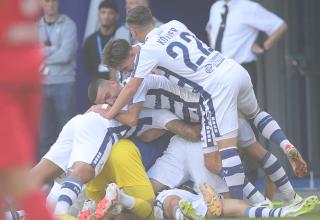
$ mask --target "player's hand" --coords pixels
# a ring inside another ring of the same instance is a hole
[[[99,114],[103,117],[107,119],[112,119],[112,118],[109,111],[110,107],[108,104],[103,104],[101,105],[95,105],[90,108],[87,112],[95,112]]]
[[[263,54],[265,51],[262,47],[255,43],[256,44],[253,44],[252,48],[252,52],[258,55]]]
[[[98,113],[104,118],[108,119],[112,119],[111,115],[110,114],[110,110],[109,112],[110,107],[108,107],[108,109],[101,108],[94,111],[94,112]]]
[[[87,113],[92,112],[96,112],[100,109],[102,109],[102,105],[104,104],[97,104],[99,105],[94,105],[89,108],[86,112]]]

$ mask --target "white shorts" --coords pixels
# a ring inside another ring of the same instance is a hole
[[[49,160],[66,172],[67,171],[69,159],[72,151],[73,143],[73,138],[75,122],[80,118],[81,118],[81,115],[77,115],[71,119],[65,124],[56,141],[51,147],[50,150],[42,157]]]
[[[161,204],[163,204],[165,200],[168,196],[172,196],[174,195],[179,197],[182,199],[189,201],[192,205],[193,208],[204,218],[207,212],[207,207],[204,200],[202,195],[197,195],[184,190],[178,189],[171,189],[169,190],[165,190],[159,193],[156,198],[156,205],[158,201]],[[156,208],[155,206],[155,214],[157,210],[159,208],[160,208],[158,204]],[[163,216],[159,218],[159,214],[158,217],[158,219],[164,219],[164,217]]]
[[[55,143],[44,157],[57,165],[66,172],[74,163],[79,161],[87,163],[94,167],[96,176],[100,172],[109,155],[112,145],[118,141],[124,134],[126,130],[120,123],[114,120],[109,120],[105,119],[98,114],[93,112],[92,112],[81,115],[79,115],[70,120],[64,127]]]
[[[238,118],[239,127],[238,132],[238,136],[237,140],[238,142],[238,146],[242,148],[245,148],[256,142],[256,138],[253,130],[250,124],[241,113],[239,113]]]
[[[147,172],[150,179],[153,179],[171,188],[175,188],[186,182],[190,180],[195,183],[195,190],[198,191],[198,187],[200,183],[204,182],[208,182],[218,193],[227,192],[229,188],[226,188],[225,182],[217,175],[208,173],[210,172],[205,168],[204,161],[203,152],[201,142],[190,142],[176,135],[171,138],[169,145],[167,149],[161,157],[157,159],[154,165]],[[210,178],[207,177],[208,174]]]
[[[68,168],[71,168],[74,162],[81,161],[92,165],[95,169],[96,176],[97,175],[108,158],[112,145],[118,141],[125,133],[126,130],[116,131],[110,133],[110,128],[123,129],[124,127],[119,122],[112,120],[108,120],[93,112],[92,112],[81,115],[77,115],[66,123],[59,135],[59,137],[44,157],[54,163],[67,173]],[[177,116],[167,110],[159,110],[143,109],[138,117],[142,119],[141,126],[130,129],[131,135],[140,133],[152,128],[163,128],[168,121],[177,119]]]
[[[160,158],[158,158],[153,166],[148,170],[148,174],[149,178],[154,179],[171,188],[175,188],[188,181],[191,180],[197,183],[206,181],[205,168],[204,163],[204,159],[202,150],[200,142],[194,143],[186,140],[176,135],[171,138],[169,145],[167,149]]]
[[[207,96],[202,94],[202,103],[201,107],[202,115],[202,135],[204,138],[204,147],[212,146],[214,140],[224,139],[224,135],[238,130],[238,110],[244,114],[247,115],[254,113],[257,109],[258,105],[253,89],[250,77],[247,71],[239,64],[235,63],[231,68],[226,71],[218,71],[214,72],[212,78],[207,80],[212,83],[206,88]]]
[[[68,165],[68,168],[71,168],[74,163],[78,161],[84,162],[90,164],[95,170],[95,175],[99,174],[102,168],[107,160],[111,150],[113,144],[117,143],[119,139],[123,137],[127,130],[127,129],[117,121],[113,120],[108,120],[104,118],[98,114],[93,112],[88,113],[84,114],[75,122],[73,140],[73,146]]]

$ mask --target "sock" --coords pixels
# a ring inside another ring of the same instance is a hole
[[[82,188],[82,185],[79,180],[69,178],[71,179],[65,179],[65,180],[62,184],[59,195],[58,199],[54,213],[58,215],[64,214],[67,213],[70,207],[73,203],[80,193]]]
[[[22,198],[19,202],[21,206],[21,207],[25,212],[28,220],[39,220],[41,219],[52,220],[54,219],[52,215],[46,207],[45,200],[45,196],[43,192],[39,190],[34,191],[30,192]]]
[[[5,214],[5,219],[8,220],[18,220],[21,218],[19,217],[24,217],[25,215],[24,211],[20,210],[22,211],[7,211],[3,214]]]
[[[127,194],[121,190],[120,193],[120,200],[122,205],[127,209],[132,209],[135,205],[135,198]]]
[[[153,207],[149,202],[139,198],[135,198],[135,202],[134,206],[130,211],[141,219],[153,219]]]
[[[265,217],[281,217],[282,209],[283,208],[278,208],[274,209],[263,207],[250,207],[245,210],[245,216],[250,218]]]
[[[250,182],[249,182],[247,178],[245,176],[245,180],[243,190],[243,196],[249,200],[252,204],[256,203],[260,203],[264,201],[265,201],[265,196],[261,194],[261,192],[257,190],[255,186]]]
[[[283,195],[286,201],[291,202],[289,201],[293,201],[296,193],[293,188],[285,171],[278,160],[274,155],[269,152],[268,151],[261,161],[262,166],[265,171],[265,172],[269,177],[275,184],[279,190]]]
[[[153,205],[148,201],[153,201],[155,197],[154,192],[152,186],[148,184],[149,185],[145,185],[139,186],[140,185],[132,186],[123,186],[123,191],[121,190],[120,196],[121,196],[122,192],[129,196],[129,195],[133,197],[134,199],[134,203],[133,207],[130,211],[140,218],[143,219],[153,219]],[[122,198],[120,197],[120,201]]]
[[[245,177],[244,173],[244,169],[240,158],[236,147],[228,147],[230,148],[226,148],[219,150],[221,156],[222,164],[221,176],[226,182],[229,189],[230,194],[231,198],[238,199],[243,199],[243,186]]]
[[[181,209],[176,207],[173,212],[173,218],[176,220],[184,220],[185,219],[183,214],[181,210],[179,210]]]
[[[272,117],[271,115],[266,112],[262,111],[260,111],[253,120],[253,124],[254,124],[262,135],[267,139],[280,146],[284,152],[286,144],[291,144],[287,138],[283,131],[278,124]]]

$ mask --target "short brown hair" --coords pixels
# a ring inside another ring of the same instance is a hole
[[[88,87],[88,98],[91,103],[95,103],[95,100],[96,102],[99,87],[102,85],[105,80],[103,79],[96,79],[91,82],[90,83]]]
[[[153,24],[153,17],[150,8],[145,6],[138,6],[129,10],[127,14],[126,20],[129,25],[133,25],[139,27],[143,27]]]
[[[121,64],[129,57],[129,53],[131,48],[130,44],[125,40],[123,39],[118,39],[108,43],[104,49],[103,54],[103,61],[108,67],[112,68],[116,68]]]

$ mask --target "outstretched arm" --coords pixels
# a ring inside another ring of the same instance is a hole
[[[127,125],[131,127],[135,126],[137,124],[139,115],[141,110],[143,106],[143,102],[139,102],[131,105],[130,106],[128,111],[121,111],[116,115],[114,119],[125,125]],[[106,109],[101,106],[104,106],[100,104],[98,105],[92,106],[87,112],[93,111],[100,114],[102,117],[107,118],[110,108]]]
[[[121,123],[129,126],[132,127],[137,125],[138,120],[140,112],[143,106],[143,103],[141,102],[139,103],[134,104],[129,107],[129,111],[122,111],[118,113],[115,117],[115,120],[119,121]]]
[[[109,119],[111,119],[115,117],[121,110],[125,105],[129,103],[129,102],[133,97],[138,89],[143,80],[143,78],[138,78],[135,77],[131,78],[127,85],[122,89],[114,104],[113,105],[106,114],[105,117]]]

